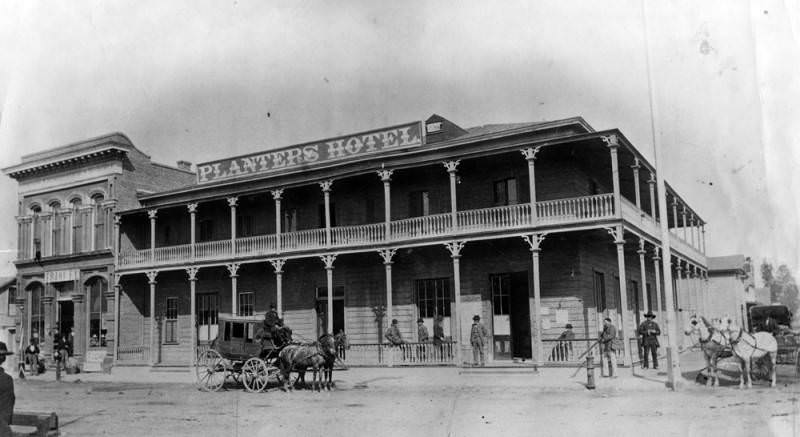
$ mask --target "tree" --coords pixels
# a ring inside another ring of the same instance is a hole
[[[800,308],[800,293],[796,282],[790,270],[785,264],[781,264],[775,272],[771,263],[764,261],[761,266],[761,270],[762,278],[766,287],[769,287],[771,300],[786,305],[793,314],[797,314],[798,308]]]

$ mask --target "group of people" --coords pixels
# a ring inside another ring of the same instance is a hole
[[[433,337],[431,338],[422,318],[417,318],[418,345],[416,349],[416,356],[408,346],[399,328],[397,319],[393,319],[390,326],[384,336],[392,346],[397,346],[402,352],[403,360],[416,359],[423,361],[427,360],[427,350],[423,344],[431,342],[434,346],[433,352],[437,355],[436,359],[443,359],[450,354],[444,349],[445,337],[443,322],[444,318],[441,314],[434,318]],[[470,335],[470,341],[473,351],[473,366],[485,366],[485,355],[484,350],[488,335],[488,331],[480,322],[480,315],[474,315]]]
[[[662,334],[659,327],[655,320],[656,316],[650,310],[645,316],[645,321],[640,324],[637,330],[637,339],[642,352],[642,368],[646,369],[649,368],[650,358],[652,358],[653,369],[658,369],[658,349],[659,345],[658,336]],[[617,377],[617,369],[616,352],[622,350],[624,346],[622,341],[617,334],[617,329],[613,324],[611,318],[606,317],[603,324],[603,328],[598,340],[601,350],[603,361],[607,362],[608,367],[608,377]]]
[[[33,338],[25,349],[23,355],[23,360],[19,362],[19,377],[24,379],[26,368],[29,375],[37,375],[43,372],[45,367],[39,344],[38,338]],[[69,335],[57,332],[53,332],[53,358],[55,362],[57,373],[61,370],[67,371],[68,361],[69,357],[73,355],[72,348],[72,342]]]

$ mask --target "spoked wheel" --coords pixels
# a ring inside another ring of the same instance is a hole
[[[250,392],[262,392],[267,386],[268,380],[270,375],[266,363],[259,358],[255,357],[247,360],[242,367],[242,377],[246,390]]]
[[[216,350],[210,349],[201,354],[195,367],[196,373],[196,383],[202,390],[212,392],[218,391],[224,385],[227,375],[227,370],[225,366],[224,360]]]

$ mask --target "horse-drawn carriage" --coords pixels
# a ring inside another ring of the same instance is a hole
[[[749,308],[749,320],[751,332],[770,332],[775,338],[778,346],[777,355],[777,364],[788,364],[794,366],[796,375],[800,375],[800,335],[791,328],[792,314],[785,305],[760,305]]]
[[[280,369],[278,365],[279,349],[271,342],[263,342],[256,336],[263,323],[261,318],[220,315],[218,320],[219,326],[218,335],[207,350],[200,352],[195,367],[197,384],[203,391],[218,391],[229,380],[243,383],[246,390],[252,392],[264,391],[270,381],[280,382]]]

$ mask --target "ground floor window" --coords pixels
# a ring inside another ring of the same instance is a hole
[[[419,312],[419,316],[425,318],[433,318],[439,315],[446,317],[450,317],[450,301],[449,278],[437,278],[435,279],[420,279],[415,281],[415,288],[417,299],[417,304]]]
[[[252,316],[254,313],[254,292],[240,292],[238,298],[238,305],[239,315],[244,316]]]
[[[333,308],[332,315],[333,335],[345,329],[344,304],[344,295],[345,291],[343,286],[338,286],[333,288]],[[327,287],[317,287],[316,292],[317,330],[318,336],[328,332],[327,327],[327,321],[329,316],[327,294]]]
[[[44,328],[45,316],[44,304],[43,300],[44,296],[44,287],[40,284],[36,283],[30,290],[31,326],[31,339],[35,339],[37,342],[41,342],[45,336]]]
[[[107,284],[104,278],[96,277],[87,282],[86,287],[87,294],[89,295],[90,323],[90,330],[89,335],[90,343],[90,347],[105,347],[107,331],[103,325],[103,315],[107,310],[106,300],[104,295],[107,289]]]
[[[209,341],[216,338],[218,330],[218,294],[197,294],[196,323],[198,333],[198,341]]]
[[[177,331],[178,313],[178,297],[166,297],[166,305],[164,325],[164,343],[177,343],[178,335]]]
[[[604,272],[595,271],[593,278],[593,285],[596,302],[597,309],[598,313],[601,313],[607,309],[607,301],[605,283]]]

